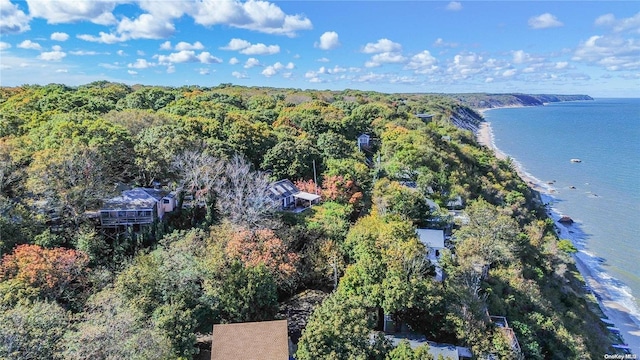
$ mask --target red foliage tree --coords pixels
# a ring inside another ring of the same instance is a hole
[[[70,249],[59,248],[49,249],[36,245],[25,244],[16,247],[13,253],[4,256],[0,265],[0,281],[11,281],[19,288],[27,288],[36,289],[40,297],[47,299],[67,301],[73,297],[76,291],[86,287],[87,281],[89,257],[83,252]]]

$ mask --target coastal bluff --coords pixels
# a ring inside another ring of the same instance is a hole
[[[484,109],[504,107],[540,106],[546,103],[572,101],[591,101],[595,99],[588,95],[568,95],[546,94],[523,94],[517,93],[499,94],[477,93],[469,93],[467,94],[451,94],[450,96],[458,100],[465,105],[474,109]]]

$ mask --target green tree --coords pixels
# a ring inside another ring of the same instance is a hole
[[[5,359],[25,360],[32,359],[62,359],[62,351],[61,341],[65,333],[70,328],[70,316],[58,304],[37,301],[30,304],[20,304],[13,307],[4,309],[0,308],[0,358]]]
[[[333,294],[324,300],[322,304],[316,308],[309,319],[298,344],[298,349],[295,357],[300,360],[323,359],[368,359],[372,346],[369,339],[370,329],[367,312],[357,297],[345,297]]]

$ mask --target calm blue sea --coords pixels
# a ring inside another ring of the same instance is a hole
[[[557,214],[568,215],[577,222],[574,226],[563,228],[563,235],[573,239],[581,253],[577,255],[585,261],[598,282],[604,286],[607,297],[630,311],[636,324],[640,325],[640,99],[597,99],[590,101],[555,103],[538,107],[494,109],[485,113],[485,119],[491,123],[495,145],[503,152],[509,155],[528,173],[546,187],[552,197],[552,207]],[[574,159],[581,159],[580,163],[570,162]]]

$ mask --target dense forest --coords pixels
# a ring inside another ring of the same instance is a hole
[[[353,90],[331,91],[242,87],[226,84],[210,88],[194,86],[171,88],[96,82],[75,88],[57,84],[0,88],[0,359],[190,359],[205,351],[212,324],[280,319],[288,315],[281,309],[299,294],[319,293],[323,299],[302,322],[289,321],[297,359],[429,359],[428,351],[401,343],[396,348],[376,330],[381,312],[433,341],[469,347],[476,358],[525,359],[596,359],[612,351],[606,329],[598,319],[596,301],[585,294],[583,281],[571,259],[572,244],[557,238],[554,227],[537,195],[517,175],[512,161],[494,158],[492,151],[477,144],[472,130],[482,118],[454,95],[386,94]],[[160,188],[176,193],[178,208],[150,226],[132,227],[116,233],[102,228],[95,214],[106,200],[131,187]],[[268,199],[267,184],[289,178],[303,191],[321,194],[321,202],[299,213],[281,211]],[[445,229],[448,244],[442,256],[443,281],[436,281],[434,265],[424,259],[431,250],[418,240],[415,228]],[[507,333],[491,321],[490,315],[506,316],[520,344],[516,349]],[[357,137],[369,134],[371,143],[358,147]]]

